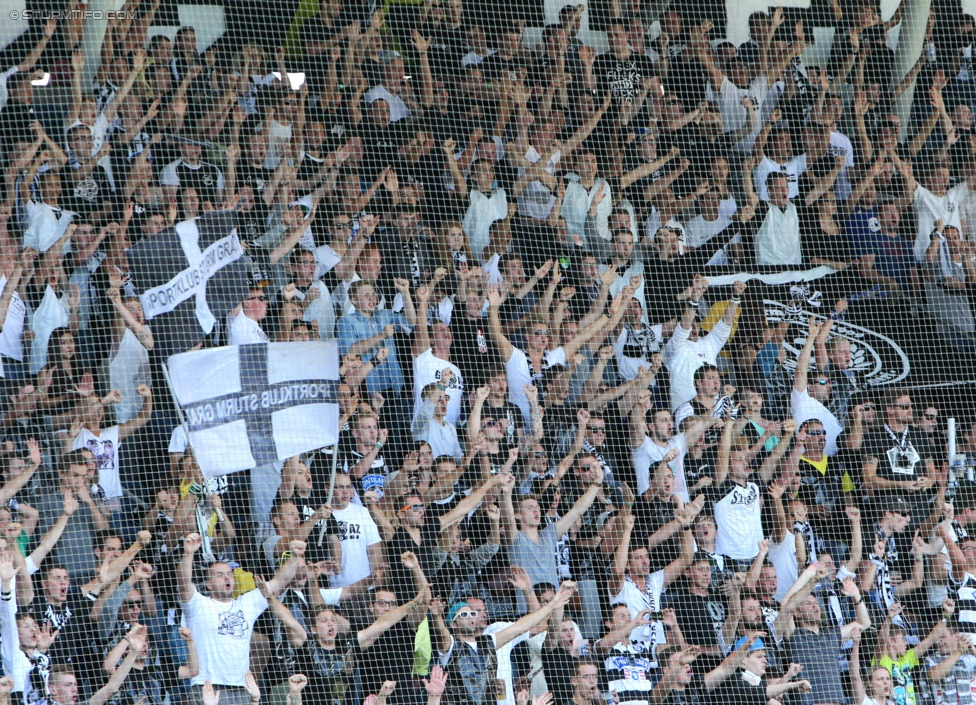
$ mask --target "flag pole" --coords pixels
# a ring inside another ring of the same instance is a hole
[[[171,378],[166,361],[161,359],[160,365],[172,400],[189,449],[193,450],[192,444],[186,423],[185,418],[174,390]],[[203,540],[204,557],[212,557],[210,549],[210,539],[200,523],[200,519],[199,508],[195,513],[198,524],[198,530]],[[202,496],[208,496],[212,493],[206,476],[204,476],[204,480],[201,487],[202,491]],[[220,521],[225,521],[225,516],[220,508],[214,508],[217,515]],[[196,463],[195,452],[194,454],[194,460]]]
[[[171,378],[166,360],[162,360],[160,363],[166,383],[178,417],[179,424],[183,429],[187,444],[187,447],[193,450],[192,442],[187,428],[185,418],[174,390]],[[204,494],[209,494],[209,484],[204,481],[203,490]]]
[[[333,446],[332,459],[332,463],[327,504],[331,507],[334,491],[334,485],[337,469],[338,451],[339,449],[338,438],[337,434],[337,443]]]

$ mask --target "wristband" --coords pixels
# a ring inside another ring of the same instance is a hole
[[[692,308],[697,309],[699,308],[699,302],[697,301],[688,300],[687,302],[686,300],[686,305]]]
[[[861,605],[864,601],[863,597],[858,597],[860,598],[852,603],[856,606],[857,606]]]
[[[381,441],[379,441],[374,444],[374,448],[378,450],[380,450],[384,447],[384,443]]]
[[[736,304],[741,304],[741,296],[733,294],[731,298],[731,303]]]

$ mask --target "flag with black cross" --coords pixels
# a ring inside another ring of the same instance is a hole
[[[182,413],[187,436],[201,470],[206,477],[214,477],[267,464],[337,443],[339,420],[338,398],[339,370],[337,345],[335,340],[327,341],[252,344],[199,350],[172,356],[166,366],[171,392]]]

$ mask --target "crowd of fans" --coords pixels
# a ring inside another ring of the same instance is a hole
[[[210,47],[199,47],[193,27],[152,35],[160,0],[128,0],[112,21],[87,21],[74,0],[67,15],[35,25],[27,55],[0,75],[0,157],[4,171],[0,225],[0,360],[4,384],[0,461],[0,705],[252,704],[408,705],[521,704],[971,705],[976,664],[976,419],[959,424],[959,463],[949,468],[941,402],[870,383],[839,323],[866,299],[881,301],[892,318],[928,315],[949,344],[972,350],[976,247],[973,20],[944,3],[932,10],[917,63],[904,77],[895,73],[894,35],[904,7],[884,22],[875,0],[814,1],[808,10],[774,8],[749,16],[750,39],[737,47],[723,37],[725,8],[711,3],[603,3],[587,19],[606,30],[607,52],[579,41],[584,6],[567,5],[537,36],[512,3],[492,9],[461,0],[376,4],[327,0],[280,37],[257,16]],[[227,477],[204,477],[165,390],[152,330],[130,276],[128,249],[176,224],[214,211],[232,211],[251,273],[246,296],[202,346],[336,339],[341,354],[338,445]],[[781,319],[767,318],[765,285],[746,274],[759,271],[804,279]],[[913,97],[905,120],[893,106],[907,90]],[[716,272],[734,284],[709,287]]]

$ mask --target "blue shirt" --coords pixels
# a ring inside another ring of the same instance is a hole
[[[338,338],[341,355],[346,355],[355,343],[373,337],[382,332],[386,325],[400,326],[405,324],[404,316],[385,309],[374,311],[372,316],[368,317],[358,311],[342,316],[338,322]],[[367,391],[371,394],[392,389],[400,393],[404,385],[404,378],[397,358],[394,338],[386,338],[378,347],[363,354],[364,361],[372,360],[380,347],[386,347],[389,351],[386,361],[376,366],[366,378]]]

